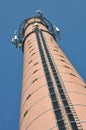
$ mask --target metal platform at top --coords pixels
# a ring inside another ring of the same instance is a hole
[[[60,31],[58,27],[52,25],[52,24],[48,19],[44,17],[42,11],[41,10],[37,10],[36,13],[36,15],[28,18],[23,21],[20,25],[18,31],[15,31],[13,38],[12,37],[12,42],[16,47],[16,48],[20,47],[18,48],[22,48],[24,40],[24,36],[25,26],[27,22],[27,21],[33,18],[39,18],[42,22],[43,20],[43,22],[47,28],[49,32],[55,39],[56,41],[57,38],[61,39]]]

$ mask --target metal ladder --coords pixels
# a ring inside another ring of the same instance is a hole
[[[65,85],[63,90],[63,87],[59,78],[55,67],[54,62],[53,62],[47,47],[46,42],[43,35],[42,31],[40,31],[40,34],[42,38],[43,43],[46,53],[46,54],[48,58],[48,60],[50,64],[54,77],[56,82],[58,91],[59,91],[59,94],[63,103],[65,110],[70,122],[71,126],[72,129],[75,130],[83,130],[82,126],[81,125],[77,115],[74,109],[70,99],[66,91]],[[64,91],[65,88],[65,93]],[[58,83],[57,81],[58,79]]]
[[[65,92],[64,92],[69,105],[74,118],[78,128],[78,130],[83,130],[82,126],[76,112],[73,105],[72,104],[70,99],[68,95],[66,89]],[[69,123],[74,123],[72,122],[71,122]]]

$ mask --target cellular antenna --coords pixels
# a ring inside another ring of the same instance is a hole
[[[57,27],[55,27],[56,33],[58,38],[61,39],[60,29]]]
[[[36,13],[40,16],[44,15],[43,14],[43,12],[41,10],[37,10]]]

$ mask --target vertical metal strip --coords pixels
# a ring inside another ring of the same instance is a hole
[[[43,50],[42,48],[40,39],[39,34],[40,31],[37,29],[35,31],[36,36],[39,49],[40,53],[43,66],[46,78],[47,82],[50,95],[50,96],[52,103],[55,115],[57,123],[59,130],[66,130],[64,121],[62,115],[60,107],[57,99],[53,85],[53,84],[50,74],[47,63],[46,62],[46,61]]]

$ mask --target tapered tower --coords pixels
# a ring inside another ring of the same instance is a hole
[[[20,121],[19,130],[86,130],[86,92],[85,83],[63,52],[59,46],[56,39],[61,38],[59,29],[57,27],[53,27],[51,23],[43,16],[41,10],[37,10],[37,15],[24,20],[22,24],[20,25],[19,30],[14,36],[12,40],[16,47],[21,47],[24,54],[23,69],[22,91],[21,100]]]

